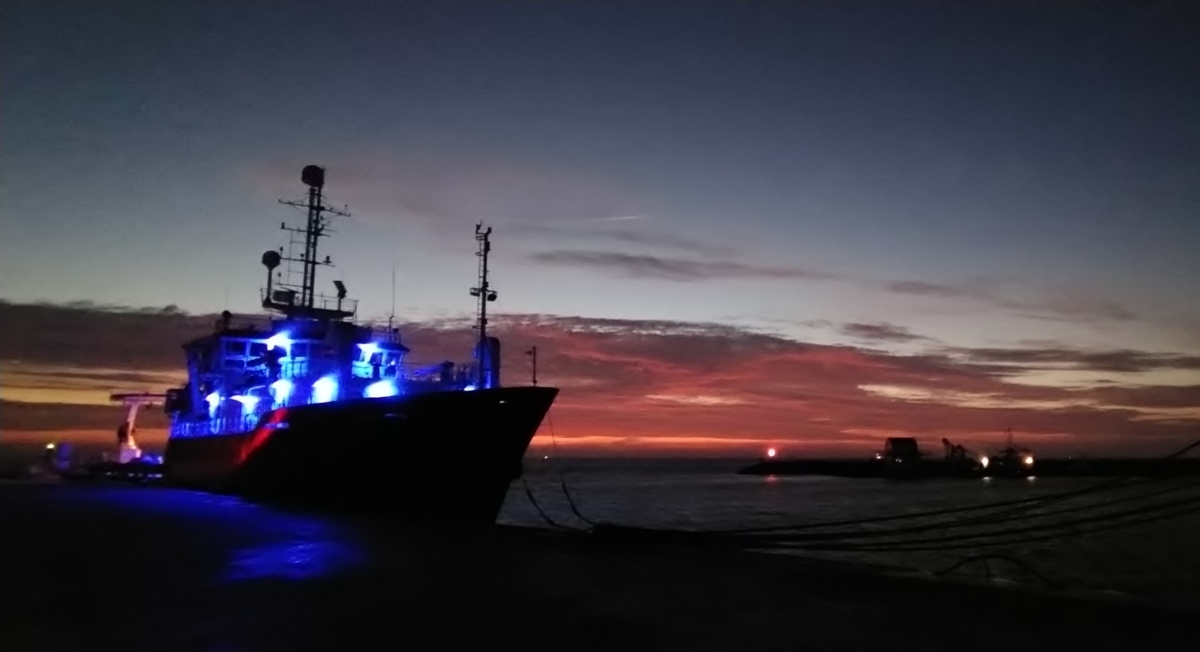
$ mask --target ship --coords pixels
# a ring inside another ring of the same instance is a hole
[[[264,312],[242,323],[226,310],[216,322],[212,333],[184,343],[188,382],[167,392],[164,403],[171,422],[163,462],[164,481],[170,485],[306,507],[378,511],[412,518],[494,523],[512,481],[521,476],[524,453],[559,391],[553,387],[500,385],[500,340],[487,334],[487,307],[498,296],[487,278],[492,229],[476,224],[478,284],[469,291],[477,302],[477,339],[468,361],[412,365],[398,327],[356,323],[357,303],[348,297],[345,283],[333,280],[336,296],[317,294],[316,273],[333,262],[318,256],[318,240],[329,235],[332,218],[349,214],[328,204],[324,196],[325,168],[309,164],[300,173],[308,197],[294,201],[279,200],[308,214],[303,227],[280,225],[290,235],[287,249],[267,250],[261,258],[268,274],[260,302]]]

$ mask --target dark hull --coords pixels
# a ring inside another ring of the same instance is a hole
[[[248,498],[323,508],[382,511],[423,518],[494,522],[512,481],[520,476],[525,450],[558,392],[556,388],[518,387],[464,392],[440,392],[380,399],[363,399],[281,409],[267,415],[255,432],[169,440],[165,456],[165,479],[173,485],[240,495]]]

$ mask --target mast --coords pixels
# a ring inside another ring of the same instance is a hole
[[[481,222],[476,225],[475,238],[478,243],[478,249],[476,254],[479,258],[478,285],[470,289],[470,295],[478,298],[477,319],[477,327],[479,334],[478,344],[476,348],[477,368],[477,383],[483,387],[486,378],[484,362],[488,354],[487,331],[487,303],[497,299],[497,293],[491,290],[488,278],[488,259],[490,252],[490,235],[492,231],[491,226],[484,229]]]
[[[303,236],[303,252],[297,258],[290,247],[287,256],[276,255],[272,252],[264,253],[263,264],[268,267],[268,290],[263,302],[263,307],[281,312],[286,315],[316,318],[342,319],[353,316],[353,310],[342,310],[346,293],[344,285],[339,281],[333,281],[338,291],[336,309],[317,304],[319,299],[325,299],[316,293],[317,266],[332,266],[332,262],[327,255],[323,261],[318,256],[319,239],[329,234],[329,221],[332,216],[349,217],[349,212],[325,205],[323,195],[325,169],[315,165],[308,165],[302,170],[301,179],[308,188],[307,199],[302,201],[278,200],[283,204],[304,209],[307,216],[304,228],[289,227],[285,222],[280,228],[293,234],[293,245],[298,244],[297,236]],[[271,272],[282,261],[300,265],[301,281],[299,286],[282,282],[278,285],[282,290],[272,292]]]

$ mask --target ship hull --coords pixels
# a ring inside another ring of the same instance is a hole
[[[494,523],[512,481],[520,476],[524,452],[558,392],[554,388],[518,387],[471,391],[438,392],[390,398],[354,400],[278,409],[266,415],[252,432],[173,438],[168,442],[164,463],[165,480],[172,485],[238,495],[252,499],[320,508],[379,511],[425,519]]]

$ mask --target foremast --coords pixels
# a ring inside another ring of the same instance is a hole
[[[488,262],[491,247],[490,243],[491,227],[484,228],[482,223],[477,223],[474,236],[479,246],[476,254],[479,259],[478,278],[478,285],[470,289],[470,295],[478,298],[477,311],[477,320],[478,342],[475,350],[476,366],[476,388],[499,387],[499,341],[495,338],[489,338],[487,334],[487,303],[497,300],[498,293],[490,288]]]

